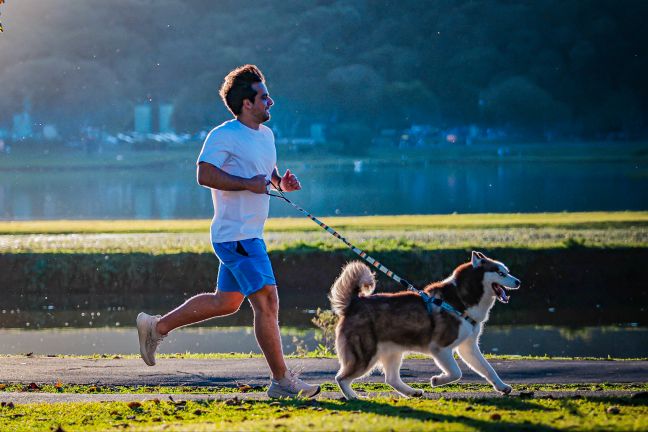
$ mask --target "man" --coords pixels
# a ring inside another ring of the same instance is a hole
[[[211,228],[211,242],[220,262],[216,292],[196,295],[174,310],[161,317],[139,313],[137,320],[141,356],[147,365],[155,365],[155,352],[162,339],[173,329],[236,312],[246,297],[253,308],[255,336],[271,370],[272,380],[267,394],[271,397],[315,396],[320,390],[319,386],[305,383],[287,368],[283,354],[278,323],[278,298],[276,282],[262,235],[269,208],[269,196],[265,193],[268,185],[286,192],[301,190],[300,182],[288,169],[282,177],[278,174],[273,132],[263,123],[270,119],[270,107],[274,104],[265,85],[265,77],[255,65],[245,65],[232,71],[226,76],[219,95],[235,117],[212,130],[206,138],[197,163],[197,180],[200,185],[211,188],[214,210]]]

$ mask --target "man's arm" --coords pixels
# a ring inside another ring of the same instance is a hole
[[[260,174],[251,178],[244,178],[232,175],[206,162],[199,162],[197,170],[197,181],[200,185],[211,188],[227,191],[240,191],[247,190],[255,193],[262,194],[266,192],[266,179],[264,175]]]

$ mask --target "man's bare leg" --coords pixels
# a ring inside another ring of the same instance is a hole
[[[257,341],[264,355],[275,380],[282,379],[286,373],[288,369],[283,355],[280,332],[278,322],[278,315],[279,303],[276,285],[266,285],[261,289],[248,297],[254,312],[254,328]]]
[[[229,315],[236,312],[239,308],[245,297],[240,292],[227,292],[217,291],[214,293],[205,293],[197,295],[189,299],[180,306],[165,315],[158,321],[156,329],[159,334],[163,336],[176,328],[206,320],[215,317]]]

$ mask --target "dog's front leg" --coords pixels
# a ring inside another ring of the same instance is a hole
[[[433,387],[448,384],[457,381],[462,377],[462,373],[454,357],[451,349],[446,348],[432,353],[432,355],[437,365],[444,372],[431,378],[431,384]]]
[[[474,371],[484,378],[499,392],[503,394],[508,394],[511,392],[512,388],[501,380],[496,372],[490,364],[484,357],[479,348],[476,338],[468,338],[457,347],[457,352],[464,362]]]

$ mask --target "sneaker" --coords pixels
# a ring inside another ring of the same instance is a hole
[[[296,397],[311,398],[317,395],[321,389],[319,385],[312,385],[305,382],[298,378],[298,374],[289,370],[282,379],[278,380],[272,379],[271,384],[267,392],[268,396],[271,398],[287,397],[292,398]]]
[[[147,365],[151,366],[155,365],[155,353],[160,343],[165,337],[157,332],[156,326],[161,316],[152,316],[142,312],[137,315],[136,324],[138,332],[141,357]]]

